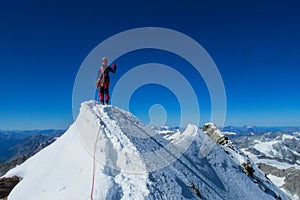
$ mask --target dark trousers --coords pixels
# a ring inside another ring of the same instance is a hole
[[[108,103],[110,98],[109,93],[109,81],[105,81],[102,87],[100,87],[99,93],[100,101],[103,102],[104,102],[104,96],[105,98],[106,103]]]

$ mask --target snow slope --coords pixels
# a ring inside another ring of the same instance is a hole
[[[158,134],[146,126],[130,113],[118,108],[110,106],[101,106],[92,101],[83,103],[78,117],[74,124],[55,142],[32,157],[24,163],[8,172],[4,177],[10,177],[16,175],[24,178],[13,190],[9,196],[9,200],[61,199],[65,200],[82,199],[178,199],[199,199],[194,190],[188,187],[190,181],[198,187],[203,199],[273,199],[279,196],[283,199],[289,198],[271,182],[263,177],[261,172],[257,169],[257,177],[262,183],[256,183],[245,175],[240,166],[240,160],[247,159],[238,152],[228,148],[219,146],[195,126],[189,125],[185,131],[181,132],[176,131],[173,135]]]

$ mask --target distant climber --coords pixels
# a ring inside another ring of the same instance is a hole
[[[105,97],[105,104],[108,105],[109,103],[110,98],[109,93],[109,89],[110,79],[109,74],[110,72],[115,73],[117,67],[115,63],[112,64],[112,67],[108,66],[107,63],[107,59],[108,58],[104,57],[102,59],[102,64],[99,69],[98,71],[98,75],[96,83],[97,88],[99,88],[99,93],[98,93],[100,100],[101,104],[104,105],[104,95]]]
[[[249,160],[246,161],[248,162],[242,163],[242,167],[244,168],[246,175],[251,177],[254,178],[253,174],[255,171],[251,165]]]
[[[188,186],[189,188],[193,189],[197,196],[201,198],[202,200],[202,196],[200,192],[198,187],[196,186],[195,185],[191,180]]]

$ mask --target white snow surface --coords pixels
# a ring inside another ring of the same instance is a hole
[[[286,134],[283,134],[282,136],[282,140],[289,139],[296,139],[294,136]]]
[[[286,169],[294,167],[294,168],[299,169],[300,169],[300,166],[296,164],[289,164],[285,162],[280,162],[276,160],[271,159],[259,158],[254,154],[250,152],[243,148],[241,150],[244,154],[248,155],[251,159],[253,161],[256,163],[265,163],[265,164],[273,166],[279,169]]]
[[[252,147],[263,153],[267,156],[274,157],[274,156],[278,156],[279,154],[272,146],[277,143],[279,142],[277,140],[273,141],[271,141],[263,142],[258,140],[254,140],[255,145]]]
[[[237,133],[235,132],[221,132],[225,135],[237,135]]]
[[[269,173],[268,178],[270,178],[270,180],[274,183],[279,187],[280,187],[285,183],[284,179],[286,179],[284,177],[280,177],[270,174]]]
[[[150,130],[146,126],[130,113],[116,107],[99,105],[92,101],[82,103],[78,118],[64,134],[53,143],[20,165],[8,172],[4,177],[19,176],[23,178],[19,184],[13,189],[8,198],[10,200],[72,200],[91,199],[93,169],[95,169],[94,190],[92,194],[93,199],[101,200],[106,199],[116,200],[121,199],[132,200],[149,199],[153,200],[164,199],[200,199],[188,185],[191,180],[198,187],[203,199],[274,199],[274,196],[279,196],[283,199],[289,199],[282,191],[271,182],[264,178],[263,173],[256,167],[255,176],[262,182],[259,184],[255,183],[241,170],[240,163],[248,158],[238,151],[217,145],[194,125],[189,125],[183,133],[177,132],[167,138]],[[191,142],[187,149],[180,149],[173,154],[167,149],[164,154],[157,153],[157,149],[170,144],[174,148],[186,142],[186,138]],[[148,168],[165,162],[164,167],[153,171]],[[95,168],[93,168],[93,150],[96,143],[96,157]],[[154,152],[157,158],[146,156],[148,152]],[[263,191],[262,187],[267,189],[267,193]],[[145,160],[150,157],[150,161]]]

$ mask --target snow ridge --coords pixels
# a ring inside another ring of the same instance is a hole
[[[234,150],[218,145],[208,136],[193,125],[188,125],[185,131],[181,132],[177,130],[172,134],[159,134],[145,125],[129,112],[112,106],[102,106],[93,101],[82,103],[80,112],[74,124],[55,142],[32,157],[24,163],[8,172],[4,177],[10,177],[16,175],[24,179],[15,187],[9,196],[9,200],[28,199],[32,200],[73,199],[90,199],[90,193],[93,199],[107,199],[111,200],[122,199],[127,200],[144,199],[148,200],[167,199],[200,199],[199,195],[190,186],[192,182],[201,194],[201,199],[274,199],[275,194],[283,199],[289,199],[284,193],[270,182],[260,177],[263,183],[270,191],[265,192],[244,173],[240,166],[240,160],[246,158]],[[95,170],[94,179],[94,189],[91,193],[93,170]],[[93,157],[97,162],[93,167]]]

